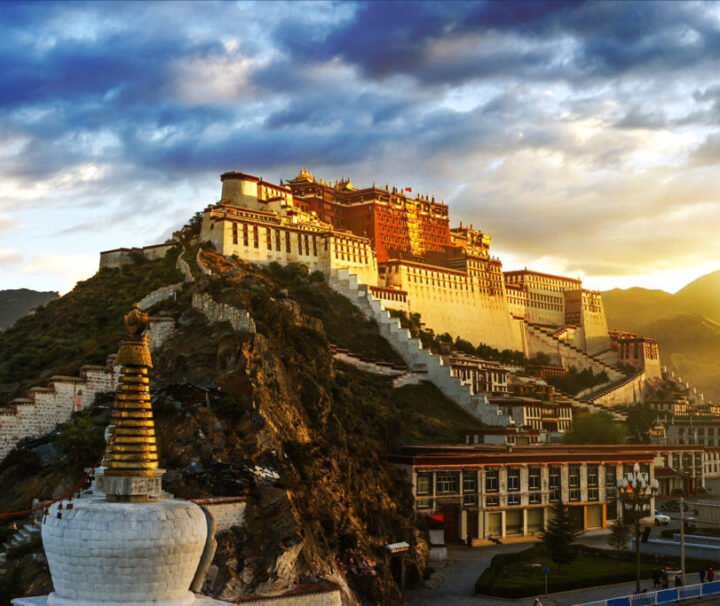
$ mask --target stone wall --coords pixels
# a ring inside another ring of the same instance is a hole
[[[229,322],[234,330],[239,332],[254,333],[256,329],[254,321],[247,311],[224,304],[215,302],[207,293],[195,293],[192,298],[192,307],[199,311],[211,322]]]
[[[164,342],[174,334],[175,322],[173,318],[164,316],[151,316],[149,326],[146,334],[148,335],[148,345],[151,352],[152,353],[158,349]]]
[[[218,497],[220,498],[197,499],[191,501],[199,505],[208,511],[213,519],[216,533],[229,529],[235,526],[243,526],[245,522],[245,512],[247,504],[245,497]]]
[[[276,596],[267,596],[251,598],[238,598],[235,603],[244,604],[256,604],[259,606],[342,606],[342,598],[341,591],[339,588],[330,590],[304,593],[289,594]]]
[[[352,353],[345,349],[330,346],[334,359],[354,367],[364,372],[372,374],[392,377],[396,377],[408,373],[408,368],[404,366],[400,366],[385,362],[380,362],[368,359]]]
[[[160,302],[170,298],[175,298],[182,288],[185,283],[178,283],[162,287],[161,287],[152,292],[139,301],[140,310],[144,311],[149,309]]]
[[[619,380],[623,376],[621,372],[602,360],[587,354],[571,343],[549,333],[546,328],[533,324],[525,322],[524,327],[526,346],[526,355],[531,356],[542,353],[546,354],[552,363],[560,365],[567,369],[574,367],[578,370],[590,369],[595,373],[606,372],[610,380]]]
[[[84,409],[93,404],[97,394],[114,392],[116,387],[119,375],[119,366],[114,365],[114,360],[110,359],[107,366],[82,366],[78,377],[54,376],[49,379],[46,387],[37,387],[30,390],[25,398],[14,399],[7,408],[0,409],[0,459],[4,458],[20,440],[30,437],[39,437],[53,431],[58,424],[67,422],[73,413]]]
[[[174,244],[172,243],[165,243],[161,244],[151,245],[145,247],[121,248],[101,252],[100,257],[99,268],[102,269],[106,267],[121,267],[131,263],[134,255],[139,254],[149,260],[163,258],[167,252]]]
[[[68,422],[73,412],[82,410],[93,404],[97,395],[101,393],[113,393],[116,388],[120,370],[114,356],[109,356],[106,366],[88,365],[81,367],[77,377],[61,376],[54,376],[49,379],[46,386],[31,388],[25,397],[13,400],[7,407],[0,407],[0,460],[6,456],[21,439],[32,437],[40,437],[54,430],[57,425]],[[151,352],[158,348],[174,331],[174,319],[166,317],[152,317],[147,332]]]
[[[637,404],[643,402],[645,387],[648,379],[647,372],[641,371],[618,385],[609,389],[594,397],[590,398],[590,401],[595,404],[610,407],[627,404]]]

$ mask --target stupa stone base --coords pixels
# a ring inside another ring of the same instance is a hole
[[[67,600],[61,598],[57,598],[54,593],[46,596],[39,596],[13,599],[10,603],[14,606],[127,606],[127,602],[111,602]],[[133,603],[133,606],[229,606],[230,602],[219,601],[205,596],[190,594],[190,601],[168,600],[160,602],[155,601],[151,602]]]
[[[159,469],[155,469],[152,476],[123,476],[109,475],[105,473],[96,476],[96,480],[98,489],[106,494],[109,500],[124,501],[130,502],[138,500],[147,500],[148,496],[162,494],[162,480],[165,470]]]

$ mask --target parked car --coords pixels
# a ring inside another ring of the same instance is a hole
[[[671,518],[668,516],[662,513],[658,510],[655,510],[654,515],[654,521],[656,526],[662,525],[665,526],[669,525]]]

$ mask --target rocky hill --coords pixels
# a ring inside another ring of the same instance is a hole
[[[608,324],[611,329],[629,330],[658,340],[662,361],[716,402],[720,400],[720,318],[720,270],[698,278],[673,295],[664,291],[633,288],[624,290],[616,289],[602,293]]]
[[[36,308],[44,305],[50,301],[57,299],[59,296],[58,292],[48,291],[44,292],[27,289],[11,289],[9,290],[0,290],[0,331],[5,329],[14,324],[17,320]]]
[[[177,300],[161,303],[150,312],[170,315],[176,322],[176,331],[155,354],[151,382],[162,467],[167,469],[165,489],[186,498],[248,494],[247,525],[223,534],[214,563],[219,572],[205,588],[207,594],[230,599],[244,593],[280,589],[300,580],[333,579],[352,588],[349,603],[384,604],[399,592],[379,548],[390,541],[410,542],[409,579],[418,583],[426,567],[428,546],[423,520],[415,517],[411,495],[398,469],[386,462],[384,454],[407,443],[426,441],[457,441],[462,430],[479,424],[427,383],[395,389],[390,378],[366,374],[334,361],[330,343],[380,359],[398,361],[395,353],[351,303],[331,290],[318,274],[308,274],[303,266],[258,268],[205,252],[205,259],[216,274],[187,285]],[[79,416],[60,433],[12,452],[0,466],[0,512],[27,506],[33,497],[46,498],[63,493],[102,452],[97,440],[107,420],[107,400]],[[190,305],[193,292],[208,293],[216,301],[249,310],[258,328],[255,334],[234,332],[227,323],[210,323]],[[50,580],[38,548],[31,552],[16,554],[6,574],[5,586],[24,593],[45,591]],[[82,311],[91,326],[98,312],[87,299]],[[62,317],[58,316],[44,329],[61,331]],[[116,346],[108,337],[104,343],[108,354]],[[367,563],[361,568],[349,564],[360,560]],[[51,443],[52,457],[45,456]]]

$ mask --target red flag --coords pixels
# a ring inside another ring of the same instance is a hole
[[[408,192],[412,192],[412,188],[410,187],[406,187],[405,190],[406,191]]]

